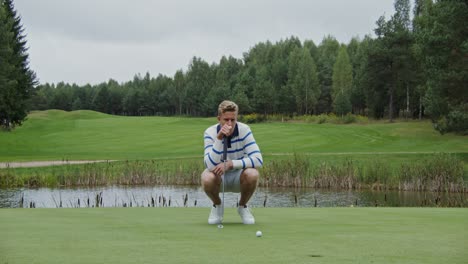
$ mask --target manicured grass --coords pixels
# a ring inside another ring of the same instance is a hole
[[[32,113],[22,127],[19,127],[10,133],[0,133],[0,143],[3,147],[0,151],[0,160],[7,161],[50,160],[75,159],[79,160],[96,159],[140,159],[193,157],[198,155],[202,156],[203,150],[200,146],[205,126],[215,121],[210,122],[202,119],[157,117],[129,117],[113,116],[90,111],[81,111],[67,112],[55,110],[44,111]]]
[[[161,160],[166,160],[182,164],[199,164],[199,167],[189,166],[188,170],[182,170],[183,174],[194,171],[202,167],[203,144],[203,132],[209,126],[216,123],[216,118],[157,117],[131,117],[113,116],[91,111],[79,111],[67,112],[56,110],[32,112],[24,124],[11,132],[0,133],[0,161],[63,160],[120,160],[124,163],[128,160],[151,160],[150,168],[155,164],[170,167],[169,172],[175,173],[173,166]],[[355,124],[341,125],[292,122],[287,124],[279,122],[255,124],[250,125],[263,154],[266,168],[275,160],[286,160],[296,154],[307,158],[313,166],[325,163],[340,166],[351,161],[355,169],[383,165],[390,167],[380,173],[391,177],[401,172],[402,165],[420,163],[437,153],[452,153],[463,162],[463,177],[468,180],[468,138],[451,134],[442,136],[432,128],[429,121],[419,121],[388,123],[379,121],[368,124]],[[67,167],[65,172],[49,173],[50,168],[16,169],[1,173],[16,176],[22,175],[52,176],[57,174],[66,177],[83,173],[89,166],[79,165],[75,167]],[[111,175],[127,175],[128,166],[112,166]]]
[[[9,133],[0,133],[0,161],[62,160],[113,159],[154,159],[203,158],[203,132],[209,126],[217,122],[216,118],[146,117],[131,117],[113,116],[91,111],[79,111],[67,112],[56,110],[32,112],[24,125]],[[363,156],[390,155],[392,159],[399,159],[403,155],[417,155],[436,152],[458,153],[466,159],[468,148],[468,141],[466,137],[449,134],[442,136],[432,128],[429,121],[421,122],[399,122],[390,124],[379,122],[364,125],[358,124],[343,125],[306,123],[264,123],[251,125],[258,143],[265,157],[295,153],[302,153],[319,157],[326,156]]]
[[[468,240],[468,210],[448,208],[254,208],[257,225],[247,226],[241,224],[234,208],[227,208],[223,230],[206,224],[209,208],[87,208],[83,209],[0,209],[0,264],[33,263],[240,263],[435,263],[465,263],[468,258],[466,247]],[[257,238],[254,233],[258,230],[263,231],[263,237]]]

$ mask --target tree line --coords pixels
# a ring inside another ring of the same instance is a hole
[[[216,108],[221,100],[230,99],[238,103],[242,114],[252,113],[265,114],[304,115],[334,113],[340,116],[350,113],[369,116],[378,119],[387,118],[391,121],[396,117],[416,118],[431,117],[436,129],[443,133],[452,131],[468,134],[468,60],[468,4],[463,0],[416,0],[411,10],[410,0],[395,0],[395,12],[389,19],[382,15],[376,22],[375,37],[366,36],[362,39],[356,37],[346,44],[340,43],[331,35],[325,36],[318,45],[311,40],[302,40],[292,36],[274,43],[267,41],[258,43],[244,53],[241,59],[223,55],[219,62],[210,64],[198,57],[192,58],[186,71],[179,70],[172,76],[159,75],[153,78],[148,72],[143,76],[138,74],[130,81],[119,83],[112,79],[97,85],[80,85],[66,83],[42,84],[33,89],[27,102],[30,109],[38,110],[53,109],[73,110],[88,109],[116,115],[166,115],[211,116],[216,114]]]

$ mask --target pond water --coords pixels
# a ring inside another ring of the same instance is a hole
[[[208,207],[212,204],[201,188],[196,186],[110,186],[108,187],[82,188],[44,188],[30,189],[26,188],[16,189],[0,189],[0,208],[34,207],[38,208],[79,207],[150,207],[162,207],[166,206],[175,207]],[[424,192],[372,191],[339,191],[305,188],[298,189],[292,188],[263,188],[259,187],[249,203],[250,207],[305,207],[368,206],[402,206],[406,207],[423,206],[433,206],[468,207],[468,196],[464,194],[455,194]],[[225,193],[225,207],[235,207],[239,198],[239,194],[233,193]]]

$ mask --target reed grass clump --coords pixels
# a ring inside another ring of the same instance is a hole
[[[317,188],[340,189],[359,189],[361,186],[356,177],[357,169],[352,160],[346,160],[339,164],[332,164],[324,162],[314,167],[313,174],[311,178],[311,186]]]
[[[298,153],[277,159],[266,160],[264,165],[260,172],[261,175],[259,185],[265,187],[305,187],[348,190],[355,189],[390,190],[419,191],[446,192],[467,192],[463,176],[463,163],[456,155],[446,154],[426,155],[425,158],[414,160],[394,166],[381,159],[359,160],[355,158],[335,159],[316,161],[316,157]],[[155,160],[104,162],[81,165],[66,165],[43,168],[9,168],[0,170],[0,187],[64,187],[87,186],[122,185],[200,185],[200,174],[204,169],[203,163],[198,159],[180,159],[178,160]]]
[[[444,154],[432,155],[415,163],[403,163],[395,168],[385,161],[379,160],[372,160],[365,162],[349,159],[339,162],[326,161],[318,163],[314,163],[312,158],[299,154],[295,154],[280,160],[276,160],[266,163],[261,173],[260,186],[269,187],[307,187],[333,189],[349,189],[393,190],[416,191],[461,192],[466,192],[463,176],[463,162],[454,155]]]
[[[10,168],[0,170],[0,187],[62,187],[85,186],[126,185],[194,185],[199,184],[199,179],[204,167],[198,160],[154,160],[132,161],[122,161],[98,163],[93,163],[82,165],[70,165],[54,166],[42,168]]]
[[[359,181],[370,186],[371,189],[375,190],[379,190],[390,189],[394,188],[394,181],[392,180],[394,176],[391,169],[390,165],[382,161],[371,161],[368,165],[362,168],[359,178]]]
[[[429,157],[422,161],[412,164],[403,164],[400,169],[399,178],[399,189],[402,190],[427,191],[440,192],[465,192],[465,189],[463,175],[463,162],[453,155],[440,153]]]
[[[293,155],[284,159],[278,160],[274,160],[266,164],[263,168],[261,173],[262,177],[260,179],[260,185],[267,187],[269,186],[274,187],[299,187],[308,186],[310,175],[310,162],[305,156],[294,153]]]
[[[354,189],[360,187],[356,175],[356,168],[351,160],[347,160],[341,164],[336,165],[325,162],[318,164],[312,164],[310,159],[306,156],[295,153],[293,156],[280,160],[273,161],[264,166],[261,174],[260,185],[266,187],[270,186],[275,187],[305,187],[324,188],[347,189]]]

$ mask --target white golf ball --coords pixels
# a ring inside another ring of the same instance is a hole
[[[261,237],[262,236],[262,232],[261,231],[257,231],[256,234],[257,237]]]

